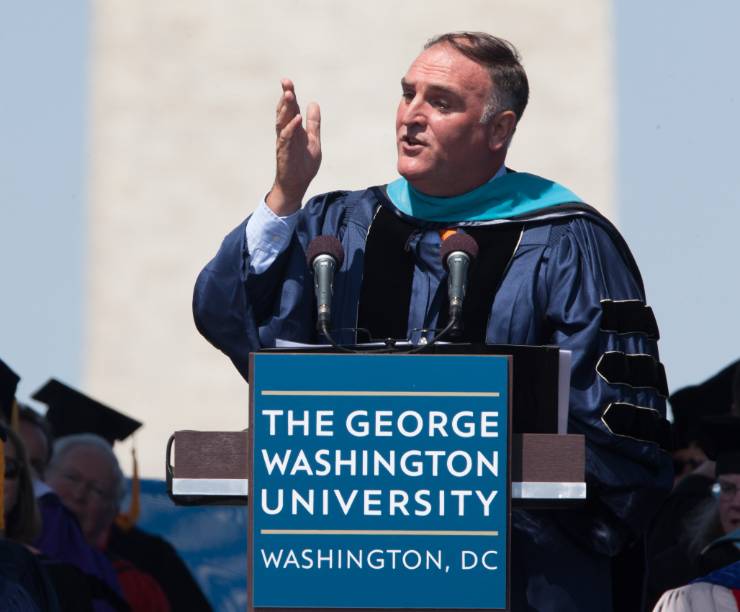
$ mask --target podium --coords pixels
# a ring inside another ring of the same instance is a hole
[[[166,465],[168,493],[178,505],[248,505],[247,463],[248,431],[209,431],[181,430],[173,433],[169,441]],[[514,433],[511,440],[511,498],[513,507],[535,508],[562,507],[583,502],[587,496],[584,479],[585,444],[581,434],[530,433],[518,434]]]
[[[348,609],[508,609],[508,527],[511,506],[559,506],[585,500],[583,436],[557,433],[557,351],[552,347],[483,347],[441,345],[430,355],[341,355],[311,350],[292,354],[269,352],[252,355],[250,390],[250,433],[176,431],[168,445],[167,475],[171,495],[178,503],[245,503],[250,499],[250,610]],[[520,431],[525,426],[541,431]]]

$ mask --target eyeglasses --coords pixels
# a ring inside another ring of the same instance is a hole
[[[712,489],[715,494],[719,494],[720,497],[727,499],[733,499],[737,494],[739,489],[738,485],[728,481],[718,480],[714,485]]]
[[[75,487],[83,486],[85,491],[89,492],[92,497],[98,501],[103,502],[111,502],[115,498],[113,493],[97,483],[85,480],[79,473],[70,471],[65,472],[60,472],[60,476],[69,484]]]
[[[18,478],[20,474],[21,470],[21,466],[16,459],[8,457],[5,458],[4,478],[9,480],[13,480]]]

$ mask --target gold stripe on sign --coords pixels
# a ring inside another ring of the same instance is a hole
[[[262,396],[329,396],[372,397],[500,397],[500,392],[464,392],[404,391],[343,391],[289,390],[261,390]]]
[[[410,536],[483,536],[491,537],[499,535],[498,531],[456,531],[434,530],[342,530],[326,529],[322,530],[280,529],[263,529],[259,531],[263,535],[387,535]]]

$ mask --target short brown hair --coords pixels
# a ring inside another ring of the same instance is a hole
[[[510,42],[483,32],[460,31],[442,34],[432,38],[425,44],[424,50],[441,43],[448,44],[464,55],[487,69],[493,84],[492,98],[486,105],[481,122],[486,123],[497,111],[510,110],[514,112],[518,121],[524,113],[529,97],[529,88],[528,81],[517,50]]]

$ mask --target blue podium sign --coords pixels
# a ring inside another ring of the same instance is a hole
[[[250,532],[249,569],[249,608],[364,608],[507,609],[509,517],[510,358],[501,356],[288,354],[266,353],[252,355],[249,493]]]

